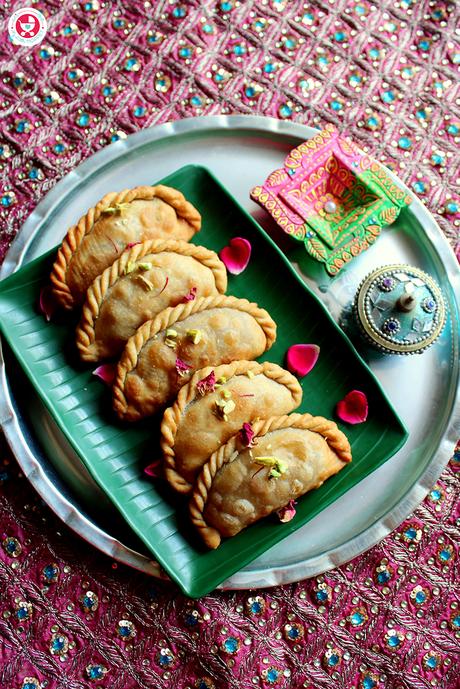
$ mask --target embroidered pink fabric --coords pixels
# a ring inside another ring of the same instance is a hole
[[[0,250],[2,258],[23,221],[55,183],[96,150],[136,130],[173,119],[202,114],[259,113],[320,126],[330,122],[395,171],[425,202],[458,252],[460,201],[454,186],[458,170],[459,113],[458,90],[459,41],[454,31],[458,17],[454,2],[341,0],[303,2],[282,0],[206,0],[112,3],[99,0],[40,0],[32,5],[46,14],[49,30],[42,44],[32,49],[10,45],[6,27],[10,13],[27,3],[3,3],[0,54],[2,68],[0,154],[2,172]],[[458,451],[417,512],[377,546],[345,566],[308,581],[266,590],[214,593],[196,602],[184,598],[173,586],[115,564],[62,526],[21,475],[7,446],[2,445],[0,467],[0,686],[14,689],[103,687],[108,689],[289,687],[362,689],[455,688],[460,686],[459,654],[458,559],[459,527]]]

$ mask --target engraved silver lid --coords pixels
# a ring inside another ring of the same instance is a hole
[[[393,354],[414,354],[423,352],[436,341],[443,329],[446,319],[446,309],[441,290],[432,277],[420,269],[409,265],[397,264],[380,267],[371,272],[360,284],[354,303],[354,312],[359,327],[364,337],[382,352]]]

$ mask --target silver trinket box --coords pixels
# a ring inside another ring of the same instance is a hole
[[[358,289],[353,308],[358,327],[365,339],[381,351],[390,354],[415,354],[423,352],[434,343],[443,330],[446,320],[446,309],[441,290],[433,278],[420,269],[409,265],[398,264],[380,267],[371,272],[362,282]]]

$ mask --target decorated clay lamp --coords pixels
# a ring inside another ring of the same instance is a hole
[[[360,330],[366,340],[383,352],[391,354],[414,354],[423,352],[436,341],[443,329],[446,319],[446,309],[441,290],[433,278],[418,268],[406,265],[390,265],[376,269],[365,278],[358,289],[354,304],[354,313]]]
[[[383,227],[394,222],[404,206],[411,203],[411,197],[393,181],[382,166],[362,151],[351,141],[339,135],[333,126],[329,124],[321,132],[291,151],[284,162],[284,167],[272,172],[263,184],[252,189],[251,198],[268,211],[280,228],[294,239],[303,242],[310,257],[323,264],[328,275],[336,275],[343,266],[375,242]]]

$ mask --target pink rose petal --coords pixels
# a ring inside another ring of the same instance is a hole
[[[254,443],[254,432],[251,423],[244,423],[239,433],[239,438],[241,443],[243,447],[248,448],[253,447]]]
[[[162,460],[160,459],[153,462],[146,467],[144,469],[144,473],[150,477],[153,478],[160,478],[162,475],[161,467],[162,465]]]
[[[198,381],[197,386],[196,384],[197,391],[200,395],[204,395],[209,392],[213,392],[215,390],[216,380],[215,373],[213,369],[209,375],[202,379]]]
[[[44,315],[45,319],[49,322],[52,318],[54,314],[58,309],[58,305],[55,300],[53,295],[51,286],[47,285],[40,290],[39,301],[39,308],[40,312]]]
[[[318,359],[320,351],[320,347],[313,344],[294,344],[288,350],[286,356],[286,364],[289,371],[297,376],[302,377],[308,374],[314,367]]]
[[[366,395],[362,392],[357,390],[353,390],[346,395],[336,406],[336,415],[343,421],[350,424],[357,424],[366,421],[368,414],[368,403]]]
[[[192,287],[187,295],[185,295],[182,301],[184,303],[191,301],[192,301],[196,298],[197,288],[196,286]]]
[[[142,242],[138,241],[136,242],[132,242],[127,244],[125,248],[125,251],[130,249],[135,246],[141,243]]]
[[[277,516],[278,514],[279,519],[282,523],[286,523],[292,520],[296,513],[295,505],[297,504],[295,500],[291,500],[288,504],[277,511]]]
[[[247,239],[240,237],[231,238],[229,245],[225,247],[220,251],[219,255],[229,272],[234,275],[238,275],[245,270],[249,262],[252,248],[250,243]]]
[[[190,371],[192,367],[182,360],[180,358],[176,358],[175,367],[177,372],[179,376],[183,376],[189,372]]]
[[[116,364],[104,364],[95,369],[92,373],[96,376],[100,378],[106,385],[111,386],[114,382],[116,371]]]

